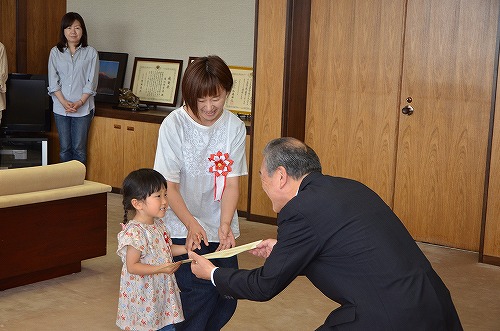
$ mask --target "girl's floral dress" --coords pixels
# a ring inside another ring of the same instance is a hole
[[[116,323],[122,330],[157,330],[167,325],[177,323],[184,320],[179,290],[174,274],[161,273],[142,276],[128,273],[126,265],[126,253],[128,244],[141,252],[140,263],[160,266],[173,261],[171,249],[172,242],[163,221],[159,218],[151,225],[143,224],[131,219],[118,234],[118,247],[117,252],[123,263],[121,274],[117,319]]]

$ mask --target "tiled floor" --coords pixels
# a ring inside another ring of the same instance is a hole
[[[40,331],[51,330],[116,330],[115,319],[121,262],[115,253],[116,243],[116,234],[120,229],[120,224],[123,213],[119,194],[109,194],[108,203],[108,255],[82,262],[82,272],[0,292],[0,330],[35,330]],[[424,244],[419,245],[450,289],[465,330],[500,330],[500,267],[477,263],[477,253],[455,250]],[[303,277],[299,277],[286,290],[272,300],[262,303],[239,300],[237,311],[224,330],[314,330],[337,305],[326,298]],[[264,238],[275,237],[275,226],[241,220],[242,235],[237,243],[242,244]],[[262,260],[244,252],[239,259],[241,268],[251,268],[261,265]]]

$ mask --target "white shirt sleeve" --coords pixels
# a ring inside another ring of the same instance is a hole
[[[180,181],[180,175],[181,165],[183,164],[182,141],[181,142],[182,128],[180,125],[176,125],[177,120],[174,113],[170,113],[163,121],[160,127],[154,164],[153,168],[159,172],[169,181],[179,183]]]
[[[218,269],[218,267],[216,267],[212,269],[211,272],[211,281],[214,286],[216,286],[216,284],[215,284],[213,276],[216,269]]]

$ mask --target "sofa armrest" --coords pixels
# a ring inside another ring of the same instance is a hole
[[[0,196],[0,208],[3,208],[16,206],[50,201],[81,196],[91,195],[100,193],[109,192],[112,190],[111,186],[101,183],[84,180],[84,184],[66,187],[40,191],[16,194]]]
[[[76,160],[42,166],[37,166],[20,168],[6,169],[0,170],[0,196],[26,193],[67,187],[84,184],[86,169],[84,164]]]

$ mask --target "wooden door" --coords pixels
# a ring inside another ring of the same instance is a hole
[[[499,1],[443,0],[409,0],[406,17],[406,29],[404,44],[404,61],[400,102],[400,109],[407,104],[406,98],[411,96],[414,113],[409,116],[400,113],[394,202],[394,209],[416,240],[477,251],[479,247],[489,123],[492,101],[499,5]]]
[[[306,141],[318,154],[321,159],[324,173],[358,180],[375,190],[390,206],[392,202],[394,181],[397,125],[404,24],[404,0],[364,1],[342,0],[312,0],[311,18],[306,128]]]

